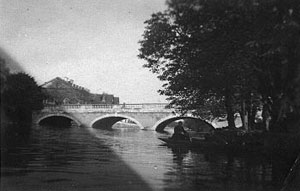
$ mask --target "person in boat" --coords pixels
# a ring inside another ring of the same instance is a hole
[[[183,123],[180,121],[174,128],[174,133],[171,138],[173,139],[180,140],[190,140],[189,134],[185,131],[183,127]]]

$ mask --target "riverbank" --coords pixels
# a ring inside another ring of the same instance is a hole
[[[288,184],[286,187],[285,191],[290,190],[298,190],[300,186],[298,182],[300,182],[300,165],[298,160],[297,162],[297,156],[299,161],[300,151],[300,133],[281,133],[263,132],[257,133],[251,133],[239,137],[242,137],[235,142],[241,144],[245,143],[248,144],[253,145],[253,149],[250,150],[254,153],[262,153],[270,158],[272,162],[273,168],[272,167],[273,173],[272,175],[273,183],[279,185],[283,185],[287,178],[293,166],[296,162],[297,164],[295,168],[294,166],[293,179],[290,178]],[[233,136],[227,136],[228,139],[234,139]],[[294,189],[298,186],[298,189]]]

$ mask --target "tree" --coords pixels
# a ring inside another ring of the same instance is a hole
[[[2,95],[3,103],[3,107],[6,114],[12,121],[20,123],[26,123],[31,122],[32,111],[39,110],[43,108],[43,103],[44,95],[41,91],[41,89],[36,83],[34,79],[28,75],[24,73],[18,73],[16,74],[11,74],[6,77],[5,86]]]
[[[275,131],[280,130],[280,128],[285,131],[289,128],[287,124],[293,120],[296,124],[300,125],[300,121],[294,119],[300,119],[299,101],[300,73],[300,2],[295,0],[279,1],[281,0],[276,0],[272,1],[262,1],[256,9],[255,15],[256,21],[254,26],[256,29],[254,33],[252,41],[248,42],[251,47],[248,52],[254,52],[256,56],[256,62],[253,62],[251,66],[255,69],[255,77],[259,83],[257,83],[257,90],[261,95],[265,108],[270,108],[271,125]]]
[[[0,69],[1,73],[1,96],[2,98],[2,93],[4,89],[6,78],[9,74],[9,69],[6,67],[5,60],[0,57],[0,61],[1,71]]]
[[[247,42],[247,38],[241,38],[241,31],[246,30],[244,25],[234,16],[234,12],[238,12],[240,10],[234,10],[235,7],[230,6],[224,1],[169,1],[169,9],[162,13],[153,14],[150,20],[146,21],[147,26],[144,35],[144,39],[140,41],[141,47],[139,57],[149,62],[144,66],[151,69],[162,80],[167,81],[161,93],[170,96],[173,105],[180,105],[181,109],[186,110],[195,109],[201,115],[201,107],[205,107],[210,110],[214,110],[216,105],[220,110],[213,113],[218,113],[223,112],[221,108],[225,108],[228,117],[229,127],[235,127],[234,120],[234,102],[235,86],[237,83],[240,71],[243,65],[234,60],[239,56],[237,52],[243,44]]]
[[[299,81],[296,74],[299,69],[299,56],[297,52],[299,45],[299,1],[291,0],[283,2],[278,0],[266,0],[262,1],[250,0],[241,1],[237,0],[172,0],[167,2],[169,7],[166,11],[153,14],[151,19],[146,21],[146,29],[140,42],[141,46],[139,57],[148,62],[143,66],[149,68],[152,72],[156,73],[161,80],[166,81],[160,93],[167,95],[173,104],[182,110],[196,110],[199,114],[203,112],[202,106],[206,109],[213,108],[218,105],[220,109],[225,108],[230,128],[234,126],[234,113],[240,110],[243,115],[248,114],[253,122],[253,117],[258,97],[262,97],[261,101],[265,101],[269,96],[276,103],[272,108],[272,118],[274,122],[281,110],[282,95],[289,97],[295,97],[295,90]],[[276,79],[277,74],[281,74],[280,80]]]

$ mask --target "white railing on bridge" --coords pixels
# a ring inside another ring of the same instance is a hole
[[[53,105],[45,105],[44,107],[44,111],[71,111],[108,111],[115,110],[144,111],[153,111],[170,110],[170,109],[166,103],[145,103],[141,104],[73,104]]]

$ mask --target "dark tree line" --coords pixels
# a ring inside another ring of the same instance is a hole
[[[234,115],[237,111],[241,114],[244,127],[252,127],[254,123],[254,117],[258,109],[263,107],[263,118],[267,129],[269,121],[274,130],[286,131],[300,124],[300,1],[295,0],[174,0],[167,1],[168,9],[164,11],[153,14],[151,18],[145,22],[146,26],[143,38],[140,42],[141,47],[139,57],[147,61],[144,67],[149,68],[152,72],[157,74],[159,79],[165,82],[161,94],[167,95],[172,105],[184,113],[192,110],[197,115],[203,117],[216,116],[226,114],[230,128],[235,128]]]
[[[21,124],[27,124],[31,123],[32,117],[32,112],[43,108],[43,101],[44,97],[45,97],[40,88],[35,81],[34,78],[24,73],[10,73],[9,69],[6,66],[4,59],[0,59],[1,67],[1,112],[4,112],[4,115],[1,114],[1,118],[5,116],[5,119],[0,119],[6,121],[1,121],[1,123],[10,122]]]

